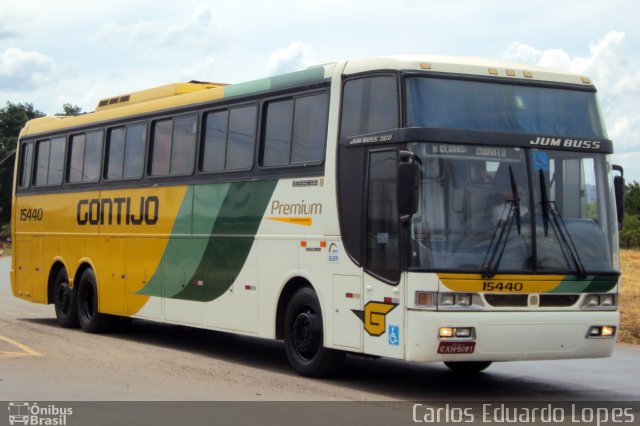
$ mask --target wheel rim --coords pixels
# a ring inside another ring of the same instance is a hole
[[[321,335],[321,321],[319,317],[310,307],[306,307],[303,311],[298,314],[292,324],[292,338],[293,346],[300,357],[310,361],[317,353],[321,345],[320,337]]]
[[[71,302],[71,289],[68,282],[62,282],[58,284],[56,291],[55,305],[57,310],[65,315],[69,313]]]

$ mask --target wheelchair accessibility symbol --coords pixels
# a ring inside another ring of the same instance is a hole
[[[388,330],[388,341],[389,345],[398,346],[399,346],[399,326],[393,325],[389,325]]]

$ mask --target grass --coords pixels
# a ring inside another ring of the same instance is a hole
[[[621,320],[620,329],[618,335],[618,341],[633,344],[640,344],[640,250],[621,250],[621,262],[622,280],[620,289],[619,304],[621,315]]]

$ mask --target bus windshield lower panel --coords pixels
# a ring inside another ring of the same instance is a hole
[[[546,150],[538,150],[500,146],[460,145],[436,143],[413,143],[408,146],[422,162],[419,209],[412,218],[409,269],[467,272],[491,276],[496,273],[550,273],[579,275],[616,272],[618,265],[615,245],[617,228],[612,210],[614,206],[609,185],[610,167],[605,154]]]

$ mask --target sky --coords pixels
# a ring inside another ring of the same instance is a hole
[[[640,181],[640,4],[635,0],[541,0],[526,2],[515,0],[231,0],[182,0],[178,1],[146,0],[3,0],[0,4],[0,106],[10,102],[31,102],[37,110],[50,114],[61,112],[65,102],[92,112],[100,99],[173,82],[199,80],[233,84],[333,61],[378,56],[414,54],[466,56],[513,60],[570,71],[591,77],[598,90],[598,98],[609,136],[614,142],[614,162],[625,167],[627,181]]]

